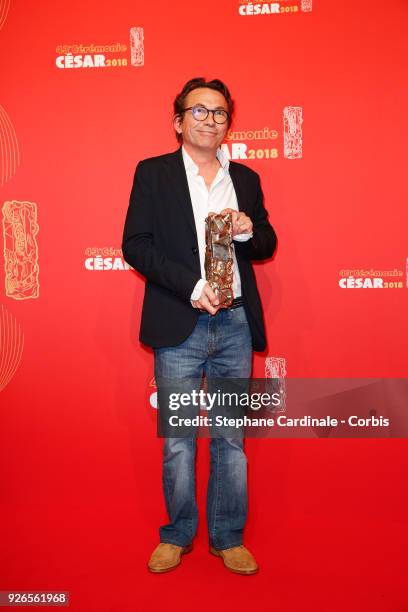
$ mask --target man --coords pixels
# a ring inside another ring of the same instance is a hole
[[[156,382],[163,377],[172,380],[207,377],[250,378],[252,350],[263,351],[266,343],[261,305],[251,261],[272,257],[276,246],[276,235],[268,221],[258,174],[242,164],[229,161],[220,147],[231,124],[233,112],[233,102],[228,88],[221,81],[196,78],[187,82],[175,99],[173,124],[180,147],[176,152],[142,160],[137,166],[124,228],[122,249],[125,260],[147,278],[139,339],[153,348]],[[246,459],[242,439],[215,437],[210,442],[211,468],[207,494],[207,518],[210,552],[221,558],[228,569],[239,574],[253,574],[259,569],[254,557],[243,545],[243,531],[247,515]],[[163,452],[163,487],[169,523],[159,528],[160,543],[153,552],[147,567],[153,572],[165,572],[180,565],[182,555],[191,550],[198,520],[195,492],[195,464],[196,436],[165,437]],[[205,220],[209,212],[232,215],[233,255],[233,291],[235,298],[231,308],[221,307],[215,293],[206,281],[204,272]]]

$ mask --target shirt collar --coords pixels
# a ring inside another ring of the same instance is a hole
[[[199,169],[191,157],[182,145],[182,154],[184,163],[186,170],[189,170],[198,176]],[[227,173],[229,168],[229,160],[227,156],[223,150],[219,147],[216,152],[216,156],[219,161],[224,172]]]

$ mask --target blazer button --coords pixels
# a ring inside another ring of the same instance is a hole
[[[194,255],[198,253],[198,248],[194,247],[192,248],[192,252]]]

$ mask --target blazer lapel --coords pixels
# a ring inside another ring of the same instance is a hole
[[[245,194],[245,186],[242,181],[237,171],[237,167],[234,162],[230,162],[229,167],[229,171],[231,179],[233,184],[237,199],[238,207],[239,211],[247,213],[246,199]]]
[[[182,154],[181,146],[177,151],[172,154],[170,166],[170,178],[172,182],[175,195],[186,218],[188,224],[194,235],[197,244],[197,236],[194,215],[187,177]]]

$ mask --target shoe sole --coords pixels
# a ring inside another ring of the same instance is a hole
[[[149,571],[153,573],[164,573],[172,570],[178,567],[181,563],[181,558],[183,554],[187,554],[193,550],[193,548],[192,544],[189,545],[185,547],[184,547],[181,553],[178,563],[167,568],[159,569],[154,569],[149,566],[150,565],[147,566]]]
[[[230,571],[241,575],[252,575],[258,573],[259,569],[259,567],[256,568],[258,569],[250,570],[242,570],[234,569],[227,565],[221,553],[223,551],[218,551],[214,548],[210,546],[209,551],[210,553],[222,559],[225,567]]]

